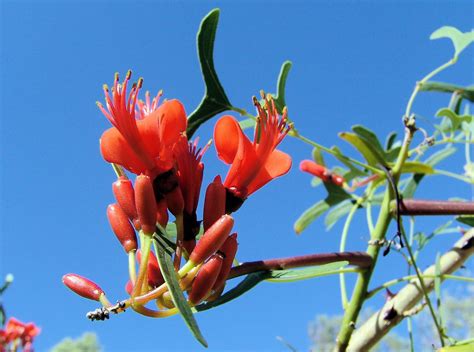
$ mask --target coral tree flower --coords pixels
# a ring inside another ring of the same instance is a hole
[[[14,343],[18,339],[20,340],[24,351],[33,351],[32,347],[32,343],[35,337],[40,333],[40,329],[33,323],[24,323],[12,317],[8,321],[6,325],[5,330],[0,330],[1,342],[0,349],[6,345],[10,343]],[[10,348],[5,350],[10,351]]]
[[[137,83],[133,85],[127,97],[127,89],[131,76],[130,70],[121,85],[119,81],[119,76],[116,74],[111,94],[108,87],[104,86],[106,109],[98,102],[100,109],[114,127],[104,132],[101,138],[101,153],[106,161],[121,165],[131,172],[137,174],[146,174],[153,179],[158,175],[170,170],[173,166],[173,149],[180,136],[186,133],[187,122],[186,115],[183,105],[177,100],[169,100],[158,106],[161,91],[150,104],[149,94],[146,95],[146,102],[138,101],[138,96],[143,80],[139,79]]]
[[[287,114],[286,107],[281,118],[277,111],[272,97],[268,95],[265,100],[263,108],[254,96],[254,101],[258,114],[253,142],[244,134],[237,120],[233,117],[228,115],[220,118],[215,127],[214,133],[215,145],[219,158],[226,163],[231,165],[225,181],[224,185],[231,194],[242,200],[260,188],[273,179],[288,172],[292,164],[291,157],[287,154],[275,149],[291,129],[287,122]]]

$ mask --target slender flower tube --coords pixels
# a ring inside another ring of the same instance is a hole
[[[195,248],[191,254],[188,263],[185,265],[194,266],[203,262],[219,249],[226,240],[230,233],[232,229],[234,222],[233,218],[229,215],[223,215],[220,219],[215,222],[203,235],[197,244]]]
[[[337,174],[333,173],[325,167],[314,162],[310,160],[303,160],[300,164],[300,169],[301,171],[309,173],[314,176],[320,178],[324,182],[329,182],[339,187],[343,185],[345,181],[343,177]]]
[[[139,229],[139,225],[138,216],[135,203],[135,198],[133,186],[131,180],[121,175],[118,180],[113,183],[112,186],[113,192],[117,202],[128,217],[132,221],[134,225],[137,230]]]
[[[205,231],[217,221],[221,216],[225,214],[226,206],[226,192],[225,188],[222,183],[221,177],[219,175],[214,178],[213,182],[209,184],[206,190],[204,206],[203,226]]]
[[[101,296],[105,295],[103,290],[95,283],[88,279],[79,275],[70,273],[72,274],[67,274],[63,276],[62,280],[65,285],[74,292],[79,295],[85,298],[92,300],[99,301],[101,300]]]
[[[226,209],[227,213],[233,212],[239,208],[248,196],[273,179],[287,173],[291,166],[291,156],[276,149],[278,145],[292,128],[287,123],[287,112],[286,107],[280,119],[272,97],[268,95],[265,99],[265,104],[263,108],[254,96],[254,101],[258,114],[253,143],[244,134],[237,120],[233,117],[228,115],[220,118],[216,124],[214,134],[215,146],[220,159],[231,166],[224,182],[227,191],[227,200]]]
[[[164,283],[164,278],[163,278],[159,264],[155,255],[151,250],[150,252],[148,262],[147,272],[148,276],[148,282],[149,286],[154,287],[152,288],[157,287]],[[141,252],[139,249],[137,252],[137,259],[140,264],[141,261]]]
[[[135,181],[135,193],[136,205],[138,216],[143,232],[147,235],[152,235],[155,231],[156,227],[157,213],[157,206],[156,202],[152,183],[149,177],[145,175],[139,175]]]
[[[119,204],[110,204],[107,209],[107,215],[108,219],[113,231],[127,253],[128,253],[132,250],[137,250],[137,240],[135,231],[133,227],[130,223],[128,217],[120,206]]]
[[[217,278],[215,283],[212,288],[213,291],[218,291],[224,286],[231,269],[237,250],[238,246],[237,239],[237,233],[234,233],[230,236],[229,236],[219,250],[223,254],[224,260],[219,274]]]
[[[222,255],[219,253],[215,254],[202,266],[193,282],[189,296],[189,300],[193,305],[197,304],[209,294],[221,270],[223,259]]]
[[[131,76],[131,71],[128,71],[124,81],[120,85],[118,73],[116,75],[111,93],[106,85],[104,88],[106,107],[98,102],[98,107],[111,123],[113,127],[103,133],[101,140],[101,153],[106,161],[121,165],[132,173],[139,174],[144,173],[153,178],[172,169],[174,163],[173,154],[174,145],[185,132],[187,124],[186,114],[183,105],[177,100],[169,100],[158,106],[161,91],[151,103],[147,92],[147,102],[138,101],[138,95],[144,80],[140,79],[133,86],[128,94],[127,89]],[[135,115],[138,106],[138,116]]]

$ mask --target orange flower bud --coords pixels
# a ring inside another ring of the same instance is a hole
[[[300,163],[300,170],[311,174],[316,177],[320,178],[324,182],[329,182],[339,187],[343,185],[345,181],[343,177],[337,174],[333,173],[325,167],[314,162],[310,160],[305,160]]]
[[[198,264],[203,262],[219,249],[225,241],[229,235],[232,229],[234,222],[233,218],[229,215],[225,214],[218,219],[203,235],[197,244],[190,256],[189,261],[195,264]]]
[[[213,285],[212,289],[216,291],[223,287],[232,267],[233,261],[235,257],[237,250],[238,246],[237,239],[237,233],[234,233],[226,239],[226,240],[218,251],[223,253],[224,257],[223,263],[219,274],[214,285]]]
[[[100,297],[105,293],[98,285],[86,278],[78,275],[70,273],[72,274],[67,274],[63,276],[62,281],[67,287],[77,294],[85,298],[97,301],[99,301]]]
[[[157,287],[164,283],[164,279],[161,272],[159,265],[159,264],[155,255],[151,250],[149,256],[147,269],[148,277],[148,282],[149,286],[153,287]],[[140,264],[141,261],[141,252],[139,249],[137,252],[137,259]]]
[[[189,300],[192,304],[196,305],[203,299],[204,299],[211,290],[214,285],[217,278],[221,270],[223,259],[222,255],[218,254],[214,254],[201,268],[193,282],[189,296]]]
[[[117,181],[112,184],[112,189],[117,202],[131,221],[135,220],[138,216],[135,204],[135,198],[134,191],[132,183],[127,177],[121,176]]]
[[[126,214],[120,206],[119,204],[110,204],[107,209],[107,215],[108,219],[113,231],[127,253],[131,251],[137,249],[137,240],[134,228],[132,227]]]
[[[144,233],[149,235],[154,233],[156,228],[157,210],[157,206],[156,202],[152,183],[149,177],[142,174],[137,177],[135,181],[135,192],[136,206],[138,215],[141,225],[141,227]]]
[[[225,188],[222,183],[220,175],[215,177],[213,182],[209,184],[207,188],[205,197],[203,222],[204,230],[205,232],[218,219],[225,213],[226,201],[226,192]]]

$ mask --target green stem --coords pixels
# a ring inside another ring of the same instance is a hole
[[[117,164],[113,163],[111,164],[115,173],[117,177],[117,178],[122,177],[126,177],[125,171],[124,171],[123,167]]]
[[[229,106],[229,110],[239,113],[242,116],[244,116],[256,121],[258,119],[255,116],[247,112],[246,110],[238,108],[239,107]]]
[[[411,112],[412,106],[416,97],[420,90],[422,85],[437,74],[439,73],[450,66],[456,63],[457,59],[457,57],[455,57],[450,60],[429,73],[420,81],[416,83],[416,85],[410,97],[406,107],[405,116],[409,117]]]
[[[474,184],[474,180],[472,180],[464,176],[453,173],[452,172],[439,169],[435,169],[434,172],[434,174],[441,175],[453,178],[467,183]]]
[[[142,238],[141,249],[141,259],[139,269],[138,277],[135,284],[133,289],[132,296],[133,297],[140,295],[143,284],[147,273],[148,261],[151,248],[152,236],[144,234],[140,237]],[[142,231],[141,232],[142,235]]]
[[[350,225],[357,210],[359,207],[360,203],[359,201],[353,205],[345,221],[341,237],[339,252],[344,252],[345,248]],[[340,273],[339,277],[340,283],[341,298],[342,304],[344,310],[348,304],[348,300],[344,273]]]
[[[397,284],[401,282],[409,281],[419,277],[416,275],[409,275],[396,279],[390,280],[368,292],[366,298],[368,299],[372,297],[377,293],[382,290]],[[455,275],[445,274],[443,275],[439,275],[440,278],[444,279],[448,279],[474,283],[474,278],[467,277]],[[437,278],[439,276],[434,275],[422,275],[423,279],[430,278]]]
[[[414,352],[415,351],[414,346],[413,330],[412,327],[412,319],[411,317],[407,317],[407,327],[409,336],[410,346],[410,352]]]
[[[128,254],[128,258],[129,276],[131,281],[133,285],[135,285],[136,279],[136,261],[135,259],[136,255],[135,250],[131,250]]]
[[[322,273],[318,273],[313,276],[309,276],[304,278],[304,280],[313,278],[331,275],[347,273],[357,273],[361,271],[361,269],[359,268],[345,268],[347,269],[342,269],[329,271]],[[298,281],[300,281],[303,279],[267,279],[264,281],[268,282],[277,283],[286,283]]]

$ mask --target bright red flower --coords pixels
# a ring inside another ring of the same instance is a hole
[[[31,344],[36,336],[40,333],[40,329],[32,322],[28,323],[24,323],[12,317],[8,321],[5,329],[2,333],[2,342],[7,344],[13,342],[19,338],[23,347],[31,348]]]
[[[107,117],[114,127],[104,132],[101,138],[101,153],[106,161],[121,165],[135,174],[145,173],[153,179],[158,175],[169,170],[173,167],[173,146],[186,131],[187,123],[186,115],[183,105],[177,100],[169,100],[158,106],[161,91],[150,104],[148,93],[145,102],[138,101],[138,96],[143,80],[139,79],[137,83],[133,85],[127,98],[127,88],[131,75],[130,70],[121,85],[117,73],[111,95],[107,86],[104,86],[107,110],[99,102],[98,105],[103,114]]]
[[[244,199],[273,179],[288,172],[292,163],[290,155],[275,149],[289,131],[291,127],[287,124],[287,115],[286,108],[281,119],[272,98],[268,96],[265,100],[265,106],[261,107],[260,103],[254,97],[254,103],[257,109],[258,115],[253,142],[244,134],[237,120],[231,116],[224,116],[217,122],[214,132],[215,145],[219,158],[226,163],[231,165],[230,169],[224,182],[224,186],[238,198]]]

